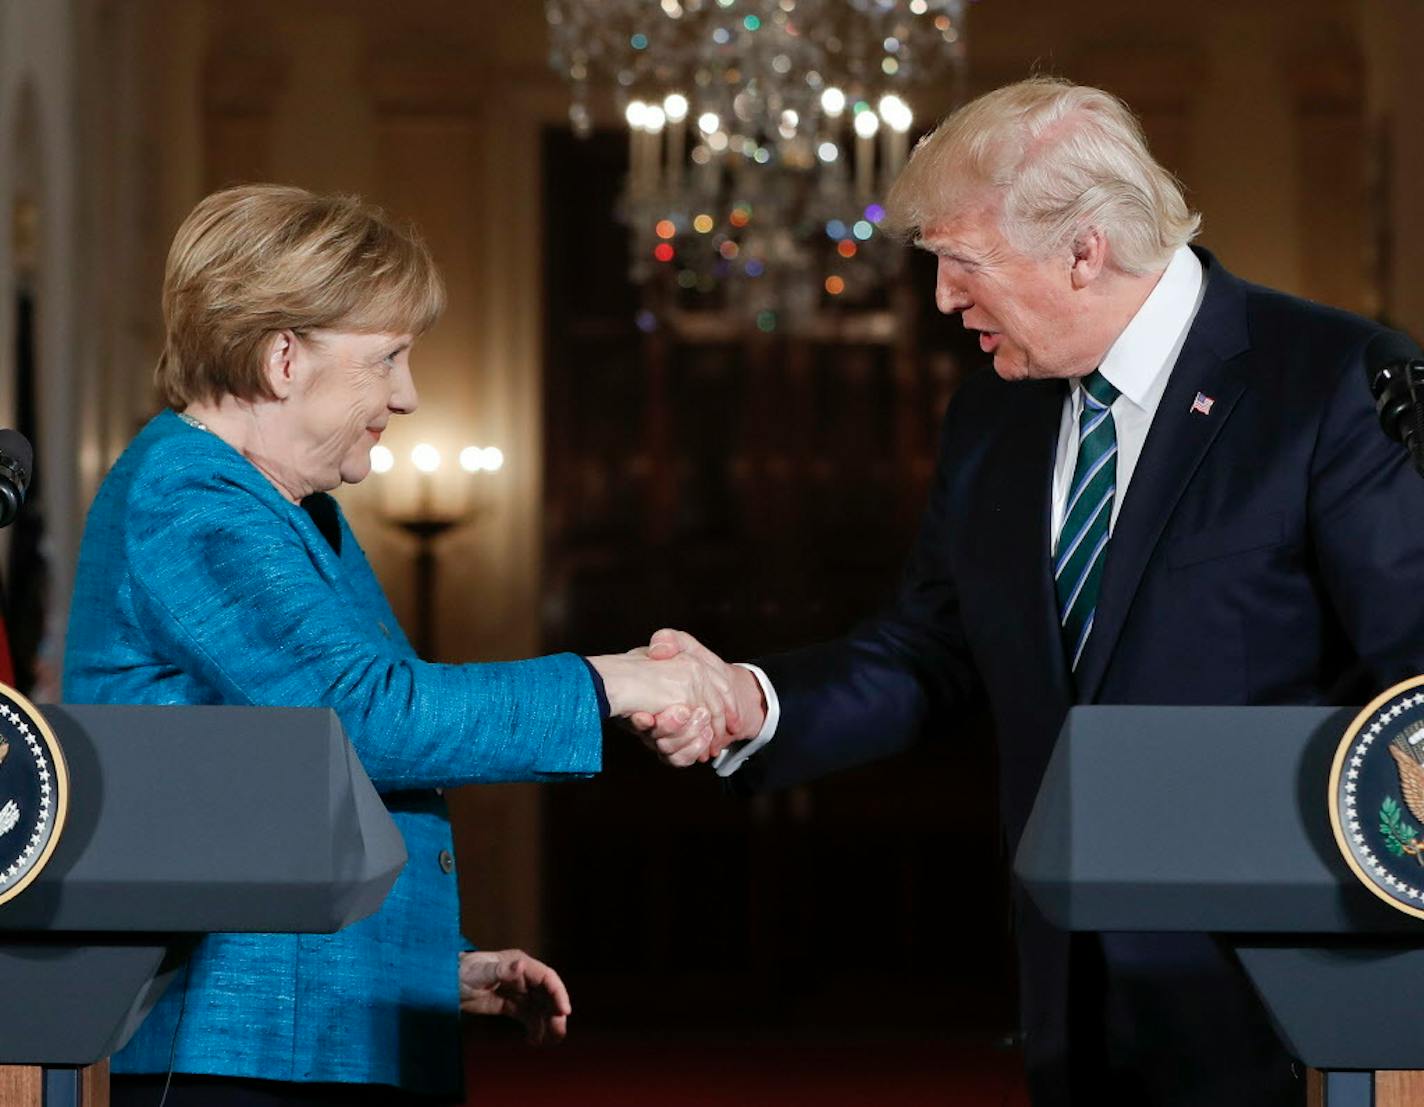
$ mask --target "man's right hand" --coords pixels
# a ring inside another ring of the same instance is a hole
[[[715,655],[707,654],[711,661],[686,650],[664,650],[665,657],[655,659],[648,648],[640,647],[623,654],[589,656],[585,659],[601,677],[612,717],[629,720],[636,715],[650,720],[661,719],[667,731],[655,741],[644,738],[666,763],[679,767],[710,759],[728,740],[725,736],[742,728],[731,672]]]
[[[760,684],[750,671],[740,666],[728,664],[687,632],[664,627],[652,636],[647,653],[651,659],[668,660],[684,654],[696,659],[723,678],[720,684],[730,689],[736,707],[725,714],[730,724],[714,732],[707,754],[713,758],[731,743],[756,737],[765,722],[767,706]],[[636,712],[629,717],[629,723],[642,736],[645,743],[667,761],[669,751],[685,748],[697,727],[706,725],[705,720],[689,720],[686,708],[673,708],[654,715],[648,712]]]

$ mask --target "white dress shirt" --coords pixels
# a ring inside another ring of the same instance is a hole
[[[1116,487],[1109,530],[1115,525],[1162,394],[1199,306],[1204,285],[1203,267],[1189,247],[1183,245],[1175,252],[1157,284],[1104,357],[1097,369],[1121,393],[1111,407],[1117,440]],[[1084,402],[1081,381],[1074,379],[1064,402],[1054,463],[1050,550],[1056,547],[1063,522],[1078,446],[1077,426]],[[768,677],[757,666],[745,665],[757,678],[767,702],[766,721],[757,736],[735,749],[724,750],[712,763],[719,776],[729,776],[773,738],[780,716],[779,701]]]

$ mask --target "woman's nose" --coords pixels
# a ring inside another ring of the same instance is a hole
[[[392,411],[401,414],[409,414],[414,412],[418,406],[418,395],[413,379],[413,375],[408,366],[398,368],[395,384],[389,400],[389,406]]]

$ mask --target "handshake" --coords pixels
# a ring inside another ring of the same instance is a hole
[[[766,705],[760,683],[749,669],[727,663],[687,633],[664,628],[653,635],[649,645],[621,654],[587,658],[603,680],[612,715],[625,721],[664,762],[681,767],[715,758],[729,743],[757,736],[765,721]]]

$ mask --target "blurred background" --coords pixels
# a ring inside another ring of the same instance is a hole
[[[406,626],[432,659],[462,661],[628,649],[662,625],[685,626],[727,657],[750,657],[845,630],[889,595],[924,496],[941,412],[978,350],[932,307],[933,266],[879,234],[877,201],[914,139],[963,98],[1038,71],[1100,85],[1124,96],[1205,220],[1201,241],[1241,276],[1424,331],[1424,135],[1413,68],[1424,30],[1422,0],[1200,0],[1190,5],[1044,0],[557,0],[0,0],[0,420],[36,442],[38,478],[23,519],[3,534],[4,606],[22,690],[56,700],[69,588],[86,506],[108,466],[157,406],[150,378],[161,340],[159,293],[168,240],[196,200],[221,185],[259,179],[362,194],[419,225],[449,282],[450,310],[413,357],[422,409],[389,429],[387,469],[339,496]],[[455,797],[466,932],[481,946],[521,945],[557,965],[575,993],[575,1041],[552,1055],[528,1055],[486,1028],[469,1041],[472,1102],[1017,1103],[1005,860],[996,829],[992,728],[970,716],[902,760],[744,804],[726,797],[708,770],[663,770],[629,736],[609,731],[605,773],[591,784],[472,788]]]

